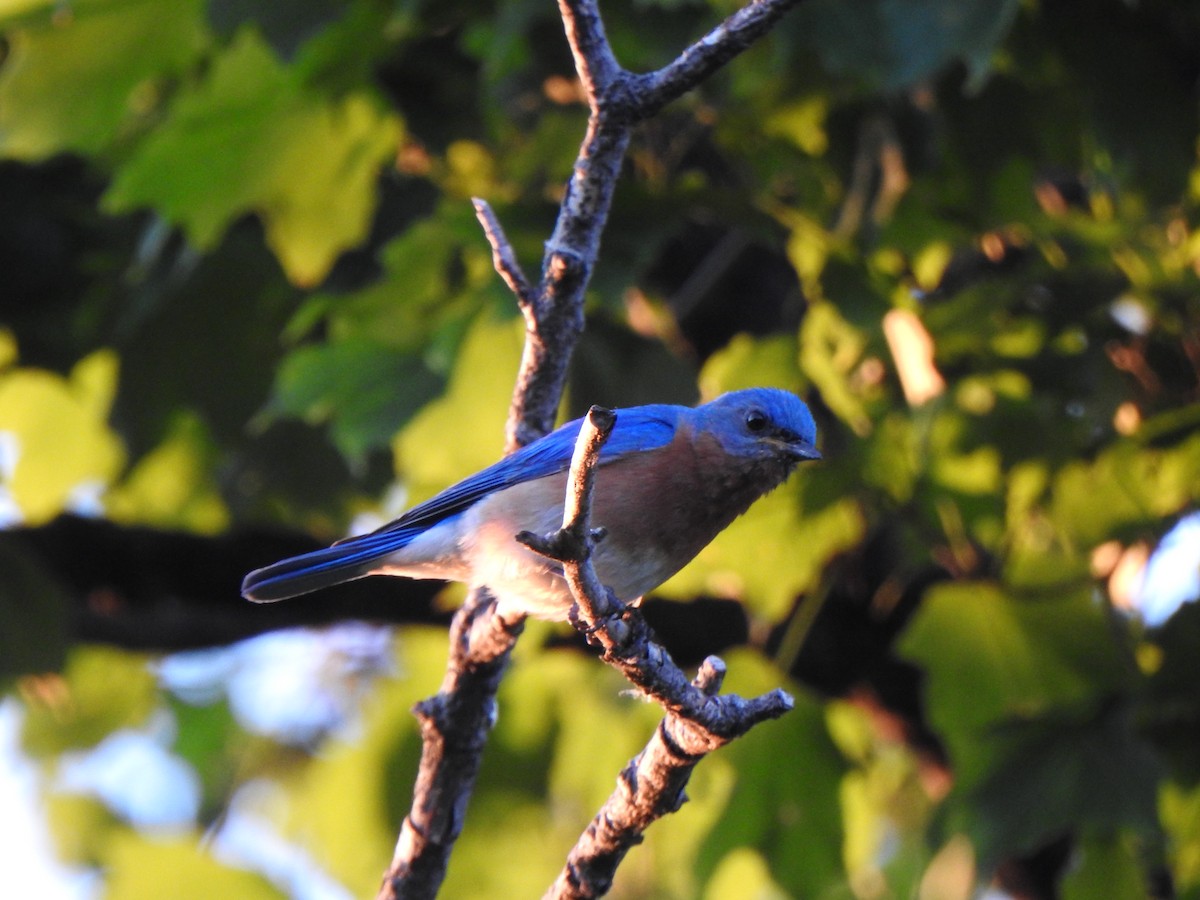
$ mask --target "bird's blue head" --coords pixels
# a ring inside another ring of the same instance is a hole
[[[725,394],[695,410],[699,427],[714,434],[726,452],[743,458],[786,462],[788,469],[797,462],[822,458],[815,446],[816,427],[813,417],[806,404],[790,392],[773,388],[752,388]]]

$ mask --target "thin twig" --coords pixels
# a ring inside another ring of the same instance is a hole
[[[609,45],[596,0],[559,0],[560,12],[577,71],[591,110],[596,113],[600,102],[616,79],[624,74]]]
[[[748,5],[738,10],[698,41],[687,48],[670,64],[654,72],[635,77],[629,88],[629,95],[635,107],[635,117],[640,120],[656,114],[662,107],[695,87],[769,31],[785,13],[802,0],[753,0]]]
[[[516,257],[515,252],[491,206],[486,200],[476,197],[472,201],[478,219],[493,252],[493,264],[496,271],[516,297],[520,308],[529,322],[536,297],[535,290],[526,277]]]

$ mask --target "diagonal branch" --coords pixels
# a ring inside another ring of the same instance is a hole
[[[753,699],[719,694],[726,668],[717,656],[706,659],[695,679],[690,682],[658,642],[638,610],[621,603],[599,581],[590,558],[598,535],[590,527],[590,505],[594,465],[616,419],[610,411],[593,406],[582,426],[569,473],[563,525],[559,531],[541,537],[524,531],[517,540],[560,563],[576,603],[572,623],[594,644],[602,648],[602,658],[668,711],[646,747],[622,770],[617,787],[571,850],[565,867],[547,893],[546,898],[593,898],[607,893],[619,863],[655,820],[680,808],[691,772],[704,756],[766,720],[777,718],[793,708],[793,698],[780,689]]]
[[[493,252],[493,264],[495,269],[515,296],[521,310],[526,316],[529,324],[536,297],[535,290],[528,280],[516,257],[515,252],[491,206],[486,200],[475,197],[472,201],[478,219]]]
[[[789,10],[802,0],[753,0],[748,5],[740,9],[698,41],[687,48],[671,63],[657,71],[633,77],[633,82],[629,87],[635,118],[642,119],[654,115],[664,106],[695,87],[769,31]]]

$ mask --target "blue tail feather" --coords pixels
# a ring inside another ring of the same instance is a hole
[[[407,532],[372,533],[348,539],[330,547],[289,558],[249,573],[242,583],[241,592],[246,599],[261,603],[279,601],[368,575],[380,560],[407,545],[419,530],[411,530]]]

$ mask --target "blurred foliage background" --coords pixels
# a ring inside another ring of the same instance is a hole
[[[1159,0],[809,0],[744,56],[637,132],[609,221],[566,405],[688,402],[754,383],[793,388],[816,409],[826,458],[758,505],[663,589],[649,613],[682,661],[725,652],[733,690],[793,689],[799,708],[702,763],[685,806],[628,857],[614,897],[971,897],[982,884],[1024,897],[1200,897],[1200,611],[1194,602],[1200,529],[1185,530],[1200,494],[1200,104],[1200,5]],[[496,457],[523,330],[469,207],[474,194],[493,203],[526,267],[535,268],[586,123],[556,7],[546,0],[0,0],[0,519],[1,750],[24,774],[35,817],[13,831],[51,834],[66,896],[333,897],[373,895],[408,800],[419,744],[409,705],[437,688],[445,658],[444,610],[456,592],[373,579],[296,607],[244,608],[236,593],[244,570],[383,520]],[[502,712],[444,893],[447,897],[537,896],[658,717],[560,629],[530,626],[501,696]],[[635,71],[660,66],[738,5],[734,0],[609,0],[602,5],[618,59]],[[356,613],[406,625],[248,634]],[[1177,522],[1175,569],[1150,555]],[[5,837],[6,872],[16,872],[24,843]]]

